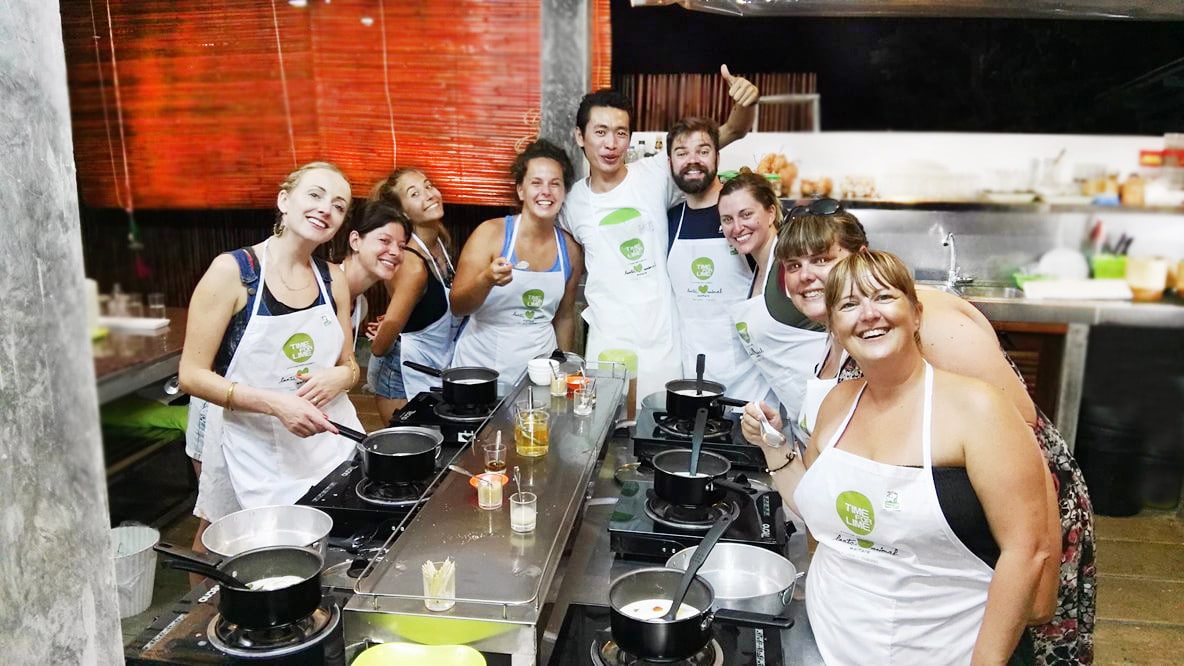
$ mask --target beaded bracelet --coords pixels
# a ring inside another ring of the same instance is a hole
[[[777,468],[765,468],[765,472],[770,474],[778,472],[786,468],[797,458],[797,450],[791,447],[786,456],[786,462]]]

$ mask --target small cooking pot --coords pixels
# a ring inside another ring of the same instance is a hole
[[[802,575],[789,560],[770,550],[747,544],[725,542],[716,544],[697,573],[710,584],[715,594],[713,607],[782,616],[792,598],[797,581]],[[667,560],[666,567],[685,570],[697,548],[692,546],[676,553]]]
[[[666,412],[673,417],[693,420],[699,408],[707,408],[709,418],[718,420],[723,417],[724,405],[742,407],[746,405],[745,401],[723,396],[726,387],[721,383],[708,380],[698,381],[694,379],[679,379],[666,382]]]
[[[298,580],[289,585],[275,589],[247,589],[224,585],[219,586],[218,613],[230,622],[251,629],[263,629],[288,624],[306,617],[315,611],[322,601],[320,574],[324,561],[319,553],[308,548],[277,546],[254,549],[224,560],[162,542],[154,546],[155,551],[184,562],[213,566],[248,584],[271,578],[291,576]],[[170,561],[165,564],[174,568],[184,568]]]
[[[313,507],[298,505],[274,505],[239,510],[212,522],[202,535],[202,544],[209,553],[222,558],[228,558],[250,550],[271,546],[299,546],[315,549],[324,558],[327,551],[327,538],[333,527],[333,518],[326,513]]]
[[[410,361],[403,361],[403,365],[427,374],[442,378],[443,382],[443,401],[449,405],[456,407],[476,407],[490,405],[497,402],[497,381],[499,374],[495,369],[473,366],[463,366],[442,370]]]
[[[653,456],[651,463],[654,468],[654,490],[659,497],[674,504],[690,506],[700,506],[714,503],[723,497],[723,487],[716,483],[731,470],[731,463],[723,456],[707,451],[701,451],[696,473],[693,477],[689,475],[689,467],[691,451],[687,449],[669,449]]]
[[[366,478],[381,483],[394,483],[418,481],[428,478],[435,472],[437,459],[440,452],[443,436],[439,431],[423,427],[403,426],[390,427],[367,434],[333,423],[341,434],[357,442],[363,472]]]
[[[684,617],[668,621],[662,618],[646,619],[625,612],[633,603],[656,600],[669,602],[679,585],[684,571],[662,567],[643,568],[624,575],[611,582],[609,591],[611,635],[614,641],[625,651],[639,658],[660,661],[673,661],[688,658],[703,649],[712,638],[712,625],[715,621],[743,626],[783,629],[793,626],[792,618],[721,609],[712,611],[714,592],[711,586],[698,575],[693,579],[683,602],[683,607],[690,606],[696,611]]]

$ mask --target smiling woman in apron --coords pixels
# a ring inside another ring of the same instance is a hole
[[[514,161],[511,171],[522,206],[520,215],[485,221],[474,230],[463,250],[450,300],[454,314],[470,316],[457,340],[453,366],[484,366],[497,370],[502,381],[512,382],[522,373],[530,359],[557,348],[571,350],[574,343],[574,299],[583,264],[580,248],[567,233],[556,228],[555,221],[575,174],[564,151],[544,139],[530,144]]]
[[[725,237],[739,252],[754,257],[757,267],[747,299],[730,306],[733,332],[786,413],[796,414],[801,402],[804,382],[825,344],[826,334],[822,327],[807,321],[800,326],[785,325],[773,318],[767,307],[765,291],[769,284],[776,284],[775,249],[777,241],[777,227],[781,219],[780,203],[765,177],[749,172],[743,172],[723,185],[719,200],[720,216]]]
[[[1028,623],[1051,616],[1055,600],[1058,533],[1054,492],[1031,431],[1006,397],[985,382],[933,368],[921,355],[922,313],[909,270],[892,254],[864,250],[839,261],[826,284],[825,301],[833,336],[861,366],[865,377],[838,385],[823,402],[815,434],[805,454],[806,469],[792,496],[818,545],[807,578],[807,610],[819,649],[828,663],[952,664],[1030,662],[1032,645],[1020,640]]]
[[[450,310],[448,296],[455,270],[447,249],[449,238],[443,223],[444,209],[441,193],[421,170],[403,166],[373,187],[369,201],[388,201],[411,222],[412,232],[407,248],[412,256],[406,259],[387,286],[390,301],[385,314],[368,327],[372,356],[368,370],[368,383],[375,394],[379,415],[385,422],[412,397],[442,383],[439,379],[401,365],[407,360],[438,368],[448,367],[452,359],[455,340],[460,321]]]
[[[1037,663],[1056,663],[1066,659],[1074,663],[1092,663],[1093,631],[1096,604],[1094,536],[1092,509],[1081,472],[1054,424],[1032,402],[1014,365],[1000,347],[990,323],[972,305],[957,297],[932,289],[919,287],[915,290],[925,313],[921,323],[922,355],[936,368],[980,379],[994,387],[1013,404],[1032,430],[1046,460],[1057,491],[1062,544],[1057,607],[1051,622],[1030,628]],[[785,274],[785,305],[822,324],[828,318],[822,289],[835,262],[867,246],[867,239],[860,221],[833,200],[822,199],[806,207],[795,208],[780,233],[777,253]],[[833,342],[816,359],[819,364],[806,385],[806,398],[797,419],[807,432],[813,429],[819,405],[836,383],[861,377],[860,365]],[[746,438],[755,443],[760,442],[757,410],[763,407],[749,404],[741,423]],[[784,449],[763,448],[770,469],[782,468],[785,458]],[[792,494],[792,467],[774,477],[784,498]],[[766,406],[762,408],[774,427],[780,429],[782,422],[778,414]]]
[[[292,172],[282,185],[277,200],[279,212],[274,235],[258,245],[218,256],[195,289],[189,309],[204,316],[189,318],[179,374],[182,390],[219,408],[215,416],[222,422],[207,425],[196,515],[209,522],[241,508],[293,503],[354,451],[353,443],[337,434],[329,420],[360,428],[356,413],[345,392],[357,381],[359,372],[349,342],[349,290],[344,280],[333,281],[329,266],[311,255],[314,249],[330,239],[343,224],[350,199],[350,186],[338,168],[326,163],[311,163]]]

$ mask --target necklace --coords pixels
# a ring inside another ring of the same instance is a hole
[[[276,273],[280,279],[281,283],[291,292],[299,292],[307,289],[312,284],[312,280],[310,280],[305,284],[298,288],[294,288],[288,283],[284,277],[282,270],[281,271],[277,265]],[[267,253],[270,261],[270,248]]]

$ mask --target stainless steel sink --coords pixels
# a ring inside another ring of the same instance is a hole
[[[919,286],[923,286],[941,291],[954,295],[961,295],[958,291],[948,285],[943,281],[921,280],[916,280],[916,284]]]
[[[1013,287],[1005,286],[972,285],[964,285],[956,287],[956,293],[966,298],[999,299],[1024,299],[1024,291]]]

